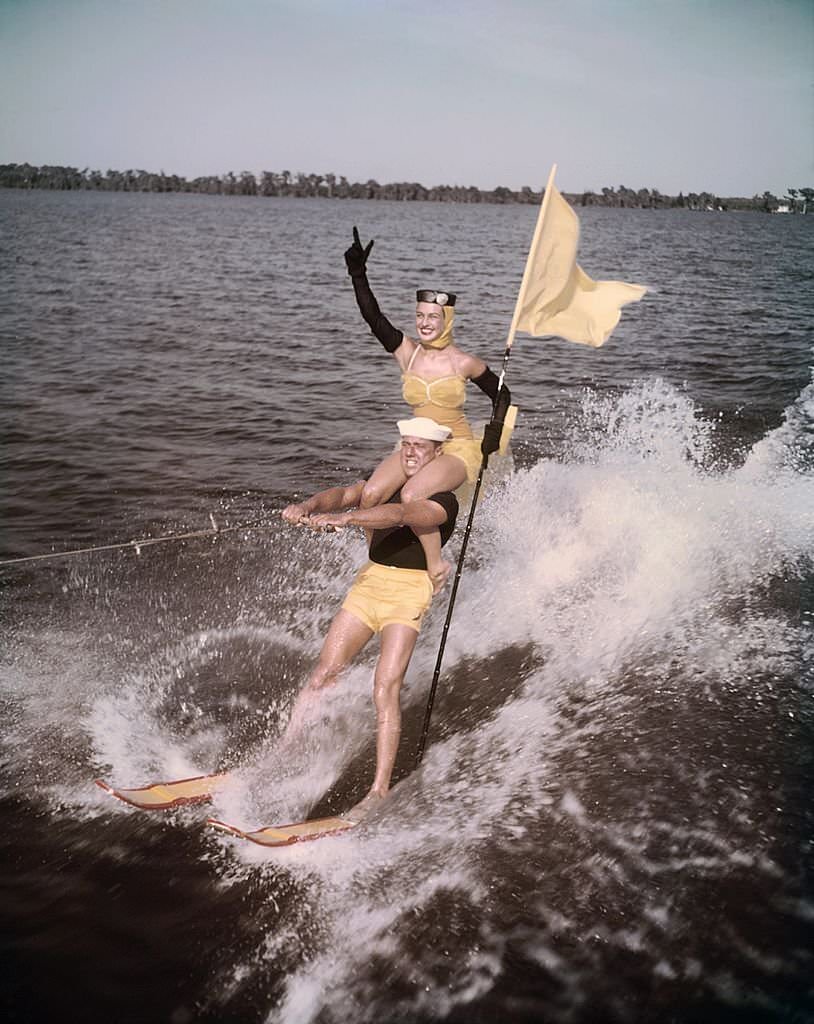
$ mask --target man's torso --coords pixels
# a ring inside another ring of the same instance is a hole
[[[369,548],[369,558],[379,564],[403,568],[426,570],[426,561],[419,539],[409,526],[397,526],[373,531]],[[440,505],[447,514],[447,520],[439,527],[442,546],[447,542],[453,532],[458,511],[458,503],[454,493],[445,490],[432,495],[427,499]],[[400,490],[390,498],[388,503],[400,503]]]

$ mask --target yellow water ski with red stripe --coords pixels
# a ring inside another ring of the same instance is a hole
[[[205,775],[179,780],[155,783],[137,788],[115,788],[103,780],[95,780],[97,785],[110,795],[132,806],[142,810],[164,810],[186,805],[210,802],[214,793],[224,787],[229,779],[229,774],[219,774]]]
[[[210,818],[206,824],[232,835],[265,847],[277,847],[290,845],[297,842],[313,840],[347,831],[353,828],[356,823],[347,819],[338,817],[328,817],[281,825],[270,826],[248,831],[215,819]]]

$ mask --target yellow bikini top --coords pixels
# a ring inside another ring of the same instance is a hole
[[[466,395],[466,379],[458,374],[445,376],[429,381],[409,371],[419,350],[417,345],[402,376],[403,384],[403,397],[406,403],[414,408],[431,405],[448,410],[458,410],[463,407]]]

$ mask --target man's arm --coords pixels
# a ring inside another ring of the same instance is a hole
[[[428,528],[440,527],[448,520],[447,511],[438,503],[429,499],[422,499],[411,502],[385,504],[366,509],[353,508],[348,511],[313,515],[308,523],[317,527],[333,526],[339,528],[347,526],[358,526],[368,530],[381,529],[404,525],[409,527]]]
[[[338,486],[318,492],[303,502],[290,505],[283,509],[282,516],[286,521],[295,524],[314,525],[310,518],[318,514],[333,513],[358,505],[366,481],[358,481],[352,485]]]

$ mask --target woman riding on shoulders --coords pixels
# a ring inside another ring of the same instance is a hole
[[[446,292],[420,289],[416,294],[416,337],[412,338],[395,328],[381,312],[367,280],[366,263],[374,241],[363,248],[357,230],[354,226],[353,243],[344,255],[360,311],[375,337],[396,360],[402,372],[403,398],[413,408],[412,416],[429,418],[451,430],[451,438],[444,443],[441,455],[407,481],[398,453],[390,454],[374,471],[363,492],[361,507],[371,507],[388,500],[400,489],[402,502],[426,498],[442,491],[454,491],[465,483],[476,479],[483,458],[498,450],[504,419],[511,400],[509,391],[482,359],[462,351],[454,342],[452,335],[456,295]],[[482,440],[475,438],[463,410],[469,379],[493,401],[492,421],[485,427]],[[436,589],[442,585],[452,567],[441,559],[437,530],[420,538],[427,558],[427,567]]]

